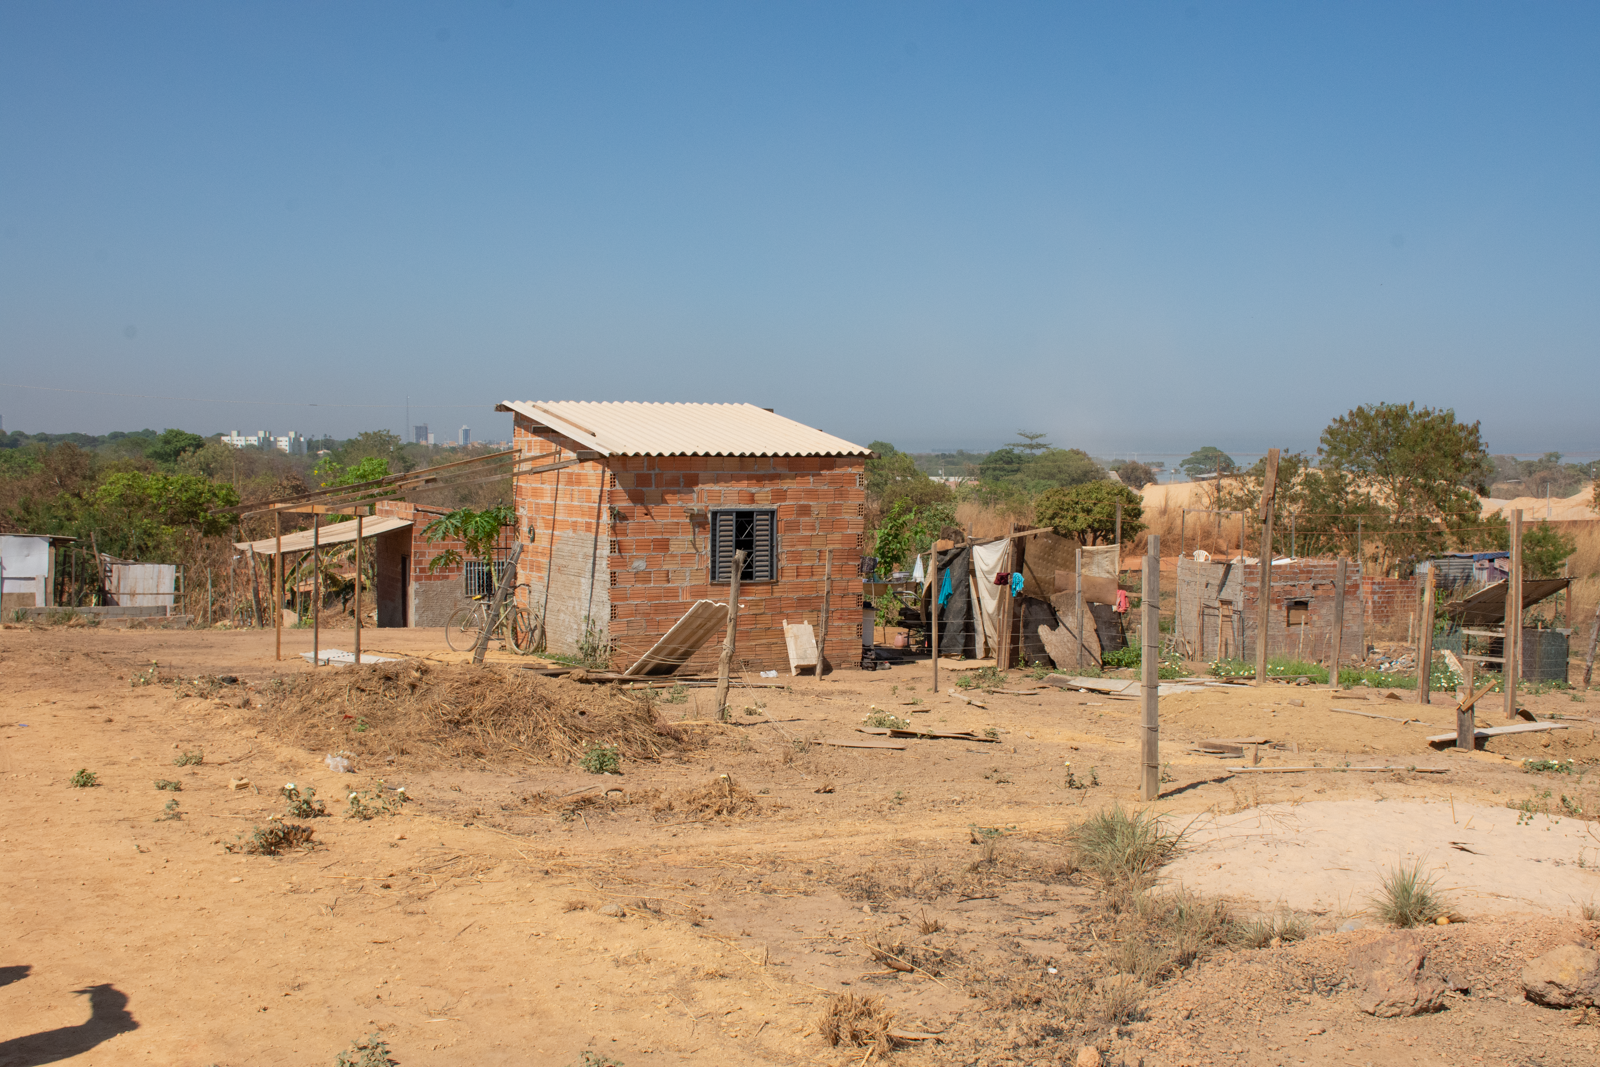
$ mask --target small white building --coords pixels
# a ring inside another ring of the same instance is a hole
[[[0,611],[6,614],[19,609],[54,606],[55,546],[73,542],[73,538],[48,535],[0,534]]]

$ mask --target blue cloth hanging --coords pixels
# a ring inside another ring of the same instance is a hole
[[[953,594],[951,579],[949,570],[948,569],[943,572],[941,587],[939,591],[938,606],[942,608]]]
[[[1024,578],[1022,572],[1013,572],[1011,575],[1011,593],[1013,597],[1020,596],[1024,585]]]

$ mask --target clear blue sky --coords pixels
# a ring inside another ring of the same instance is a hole
[[[1328,418],[1364,401],[1415,400],[1483,421],[1492,450],[1597,452],[1600,303],[1600,5],[1576,3],[806,3],[83,3],[9,1],[0,10],[0,407],[6,429],[101,432],[139,427],[333,432],[402,427],[405,402],[441,436],[468,422],[480,439],[507,435],[497,399],[749,400],[863,443],[879,437],[911,447],[992,447],[1025,428],[1098,453],[1313,447]],[[16,389],[17,385],[203,399],[207,403]]]

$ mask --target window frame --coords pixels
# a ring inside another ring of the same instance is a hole
[[[731,573],[719,573],[724,562],[722,547],[723,538],[721,516],[731,516],[736,527],[739,515],[768,516],[768,548],[765,573],[756,569],[760,556],[757,551],[746,564],[749,577],[741,576],[741,584],[772,583],[778,581],[780,541],[778,532],[777,509],[772,507],[709,508],[708,515],[710,529],[709,544],[708,579],[711,585],[731,584]],[[726,551],[726,558],[729,563],[736,547]]]

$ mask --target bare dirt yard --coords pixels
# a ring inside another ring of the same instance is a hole
[[[270,633],[8,627],[0,635],[0,1064],[302,1065],[394,1062],[408,1066],[479,1064],[697,1064],[1592,1065],[1600,1061],[1600,1011],[1536,1005],[1523,994],[1523,967],[1549,950],[1600,938],[1599,692],[1529,695],[1527,709],[1568,729],[1495,738],[1476,754],[1429,747],[1425,736],[1454,729],[1453,700],[1336,699],[1319,687],[1201,687],[1162,699],[1163,798],[1137,805],[1138,701],[1042,686],[1026,671],[955,696],[931,692],[927,663],[735,690],[733,723],[714,723],[710,689],[635,691],[453,663],[437,630],[368,634],[397,663],[312,670],[301,657],[311,635],[292,631],[277,663]],[[1435,884],[1448,923],[1397,935],[1372,905],[1386,874],[1413,863]],[[1361,960],[1423,953],[1424,1012],[1383,1018]],[[1131,875],[1085,845],[1084,826],[1151,830],[1139,810],[1159,816],[1161,846]],[[908,738],[880,748],[839,748],[875,710],[905,719],[920,733],[970,731],[971,738]],[[1200,740],[1251,736],[1287,746],[1257,750],[1265,773],[1196,749]]]

